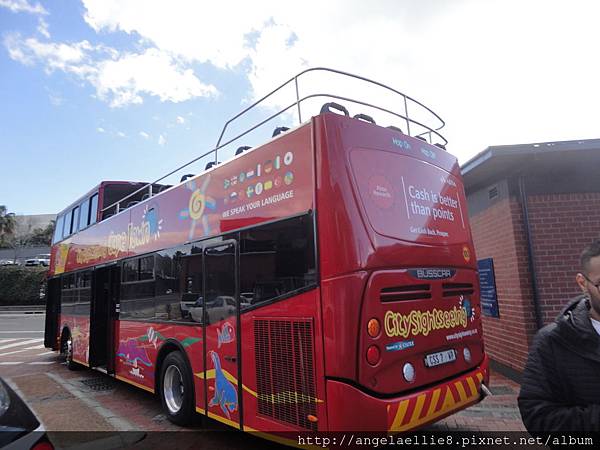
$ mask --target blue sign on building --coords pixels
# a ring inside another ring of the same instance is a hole
[[[499,312],[493,262],[493,258],[485,258],[487,259],[478,260],[478,267],[480,282],[480,294],[481,306],[483,314],[490,317],[499,317]]]

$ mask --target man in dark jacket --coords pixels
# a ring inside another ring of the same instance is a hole
[[[533,433],[538,432],[600,431],[600,240],[594,242],[585,249],[581,256],[581,272],[576,275],[576,282],[584,293],[569,303],[553,324],[548,324],[537,333],[532,346],[523,376],[518,402],[523,421],[528,431]]]

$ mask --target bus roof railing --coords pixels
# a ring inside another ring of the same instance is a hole
[[[428,137],[428,142],[432,143],[434,135],[443,141],[442,148],[449,142],[439,132],[446,124],[433,110],[411,97],[382,83],[361,76],[338,70],[324,67],[316,67],[304,70],[288,80],[231,118],[225,123],[214,148],[169,172],[161,177],[131,193],[101,210],[103,212],[114,207],[117,213],[121,211],[120,205],[128,199],[147,189],[150,196],[154,194],[152,190],[154,185],[194,163],[214,153],[214,162],[218,164],[218,150],[225,147],[293,108],[297,108],[299,125],[302,123],[302,102],[312,98],[324,97],[337,99],[365,106],[393,115],[405,121],[407,128],[407,135],[413,136],[410,131],[412,124],[426,130],[414,135],[421,138]],[[299,79],[302,75],[316,71],[320,71],[333,73],[360,80],[385,89],[402,97],[403,114],[370,103],[355,99],[326,93],[319,93],[307,95],[301,98],[299,94]],[[294,82],[296,94],[295,101],[234,137],[223,143],[221,143],[229,125],[287,86]],[[439,122],[438,126],[433,128],[409,116],[409,102],[423,109]]]

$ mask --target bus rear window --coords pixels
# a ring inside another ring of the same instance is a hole
[[[410,156],[381,150],[357,148],[351,151],[351,164],[362,202],[369,222],[375,231],[379,234],[398,239],[444,245],[466,242],[470,239],[465,195],[460,181],[448,172],[434,165]]]

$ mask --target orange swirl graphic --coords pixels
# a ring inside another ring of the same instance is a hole
[[[205,196],[199,191],[201,190],[197,190],[191,194],[189,202],[189,215],[191,219],[196,220],[200,219],[202,217],[205,207]]]

